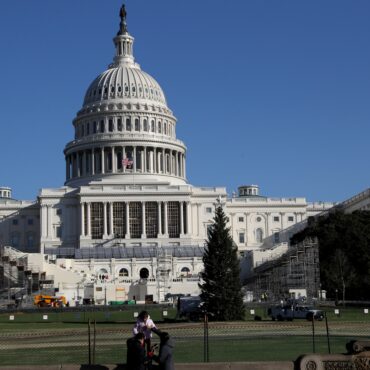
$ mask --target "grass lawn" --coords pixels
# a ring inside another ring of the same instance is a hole
[[[295,337],[254,338],[224,339],[209,339],[209,358],[211,362],[236,361],[293,361],[300,355],[306,353],[312,353],[312,338],[305,336],[293,336]],[[69,363],[80,364],[88,363],[88,348],[86,344],[77,347],[71,346],[66,347],[10,350],[0,351],[0,365],[20,365],[65,364]],[[175,362],[181,363],[192,362],[202,362],[204,358],[203,340],[189,340],[183,339],[176,341],[175,353]],[[122,344],[97,346],[95,357],[95,363],[105,364],[112,363],[124,363],[127,354],[123,339]],[[345,343],[353,338],[345,337],[331,337],[331,353],[344,353]],[[328,353],[326,338],[316,338],[316,353]]]
[[[10,314],[0,314],[0,365],[18,365],[65,364],[69,363],[80,364],[88,363],[88,347],[87,320],[97,320],[97,341],[95,357],[95,363],[125,363],[126,353],[126,340],[131,333],[132,325],[134,321],[133,310],[127,311],[66,312],[47,312],[48,320],[43,319],[44,313],[14,313],[14,320],[9,320]],[[233,329],[221,323],[210,329],[209,340],[209,358],[211,362],[232,361],[294,361],[300,354],[313,353],[313,347],[310,323],[304,320],[298,320],[288,323],[272,322],[265,314],[265,309],[255,307],[252,315],[247,309],[245,322]],[[160,327],[165,325],[176,339],[175,362],[202,362],[204,357],[203,342],[203,324],[185,326],[173,324],[176,311],[169,308],[165,321],[163,321],[162,310],[151,310],[150,314]],[[370,318],[362,309],[340,309],[340,315],[334,315],[334,309],[327,310],[329,326],[332,330],[330,339],[331,353],[345,353],[345,343],[358,337],[369,340],[370,336],[369,324]],[[316,326],[315,353],[328,353],[327,339],[324,334],[325,323],[322,322]],[[254,314],[262,317],[262,322],[254,321]],[[234,330],[231,336],[229,330]]]

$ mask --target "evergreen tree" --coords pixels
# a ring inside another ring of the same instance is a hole
[[[221,206],[222,205],[218,205],[215,212],[214,223],[209,229],[208,234],[207,246],[203,256],[204,270],[201,274],[203,281],[199,286],[202,292],[201,297],[204,302],[204,308],[211,314],[210,318],[219,321],[240,320],[244,320],[244,309],[242,297],[240,277],[240,267],[237,252],[237,248],[230,235],[230,229],[226,225],[228,220]]]

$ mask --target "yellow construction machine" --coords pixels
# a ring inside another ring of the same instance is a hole
[[[34,304],[38,307],[63,307],[67,305],[67,301],[65,297],[64,296],[60,296],[40,295],[36,295],[34,298]]]

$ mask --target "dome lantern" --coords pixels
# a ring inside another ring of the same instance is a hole
[[[120,24],[120,28],[116,36],[113,40],[116,48],[116,53],[113,64],[108,67],[116,67],[123,63],[134,64],[133,49],[133,45],[134,39],[128,32],[126,19],[127,13],[125,9],[125,5],[122,5],[120,12],[120,17],[121,19]]]

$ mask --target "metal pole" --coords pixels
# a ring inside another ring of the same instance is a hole
[[[91,327],[90,318],[88,321],[88,364],[91,365]]]
[[[313,353],[315,353],[315,327],[314,320],[315,322],[314,315],[312,315],[312,316],[312,339],[313,349]]]
[[[209,362],[209,353],[208,328],[208,318],[207,313],[204,313],[204,362]]]
[[[330,339],[329,330],[327,316],[325,311],[325,319],[326,327],[327,337],[328,351],[329,355],[331,352],[330,343]]]
[[[95,363],[95,356],[96,340],[96,320],[94,320],[93,325],[93,350],[92,359],[94,365]]]

